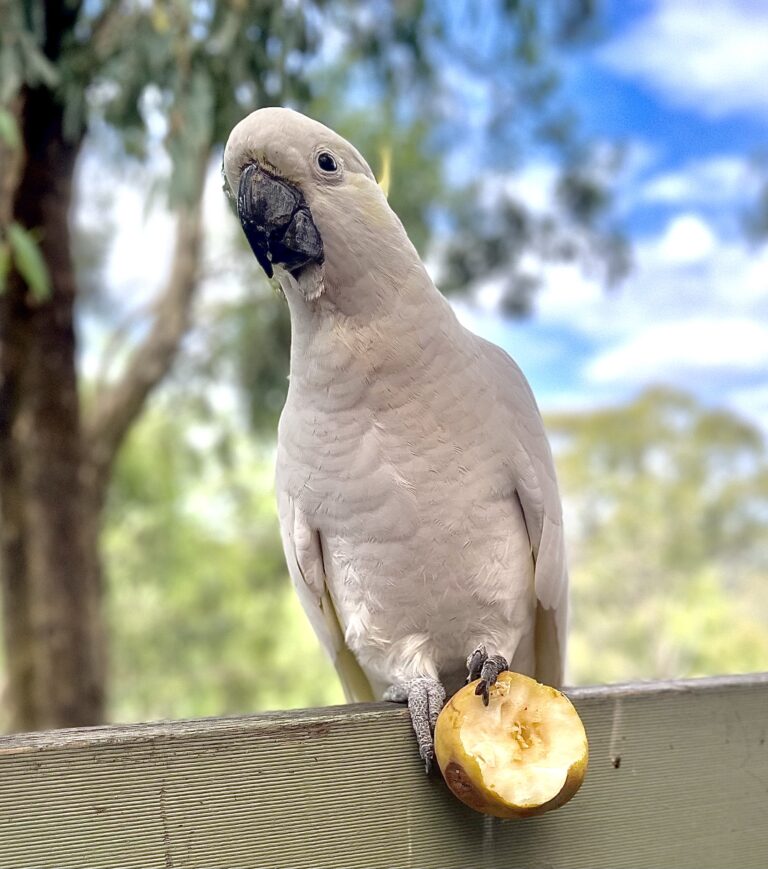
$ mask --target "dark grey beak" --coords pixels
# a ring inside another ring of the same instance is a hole
[[[273,263],[285,266],[288,271],[294,273],[310,262],[322,263],[324,257],[321,237],[314,223],[308,206],[300,190],[286,181],[272,175],[256,164],[251,164],[242,171],[239,184],[237,203],[238,214],[245,234],[256,257],[269,278],[273,276]]]

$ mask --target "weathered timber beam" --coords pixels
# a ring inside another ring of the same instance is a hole
[[[568,806],[540,818],[518,822],[487,819],[456,803],[437,778],[427,778],[415,749],[406,710],[385,703],[226,718],[56,731],[0,737],[0,868],[5,869],[149,869],[153,867],[200,869],[252,869],[264,867],[420,867],[530,867],[743,869],[768,867],[768,673],[737,677],[580,689],[569,691],[585,722],[591,745],[590,769],[583,789]]]

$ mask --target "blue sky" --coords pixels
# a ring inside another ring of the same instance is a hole
[[[540,271],[544,286],[534,318],[522,323],[501,322],[495,310],[493,286],[481,292],[479,307],[460,306],[460,315],[467,325],[505,347],[519,361],[544,409],[578,408],[625,400],[646,384],[667,383],[691,390],[706,401],[732,408],[768,429],[768,246],[750,244],[743,233],[742,217],[759,189],[753,158],[768,151],[768,3],[737,0],[728,2],[615,0],[607,5],[603,39],[570,61],[566,85],[589,136],[627,144],[628,160],[618,182],[617,206],[634,251],[634,270],[617,291],[608,292],[573,267],[545,267]],[[524,167],[517,182],[534,200],[547,201],[553,177],[552,167],[539,163]]]
[[[606,4],[602,39],[568,60],[565,86],[589,135],[605,142],[623,141],[629,153],[617,183],[616,206],[633,248],[634,268],[627,280],[613,292],[572,266],[538,266],[543,286],[533,318],[522,322],[505,321],[499,314],[494,284],[480,288],[475,305],[457,305],[460,317],[471,328],[504,347],[522,365],[544,410],[587,408],[626,400],[646,385],[664,383],[691,390],[706,401],[734,409],[768,430],[768,244],[749,245],[739,221],[760,188],[752,160],[761,152],[768,157],[768,3],[755,0],[612,0]],[[107,278],[115,299],[149,300],[163,277],[172,240],[173,218],[160,206],[146,212],[147,184],[133,174],[116,188],[114,180],[101,179],[119,198],[119,231],[108,256]],[[556,174],[545,158],[536,158],[507,180],[532,207],[547,208]],[[221,276],[220,264],[230,260],[230,238],[211,232],[204,302],[235,292],[238,276]],[[218,173],[213,170],[204,205],[212,227],[228,226]],[[98,227],[104,220],[103,203],[84,203],[78,219]],[[95,153],[84,169],[97,187],[97,173],[110,173]],[[85,365],[97,357],[100,340],[91,334]]]

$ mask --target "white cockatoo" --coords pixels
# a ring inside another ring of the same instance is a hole
[[[519,367],[504,351],[465,329],[431,279],[365,160],[351,144],[322,124],[285,108],[262,108],[236,125],[225,148],[224,172],[249,244],[269,277],[276,276],[289,304],[292,329],[289,390],[278,428],[276,487],[282,538],[290,574],[313,628],[333,661],[349,700],[389,699],[408,702],[422,757],[428,769],[433,756],[432,728],[447,695],[469,679],[481,678],[477,691],[487,701],[488,687],[506,667],[558,686],[563,674],[567,604],[567,581],[560,499],[550,450],[535,399]]]

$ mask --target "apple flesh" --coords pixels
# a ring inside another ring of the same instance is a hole
[[[504,818],[522,818],[540,814],[563,805],[577,792],[585,776],[588,760],[588,744],[585,730],[578,713],[565,695],[524,675],[505,671],[490,689],[488,707],[474,692],[477,680],[460,690],[446,703],[435,726],[435,751],[438,763],[448,787],[459,799],[480,812]]]

